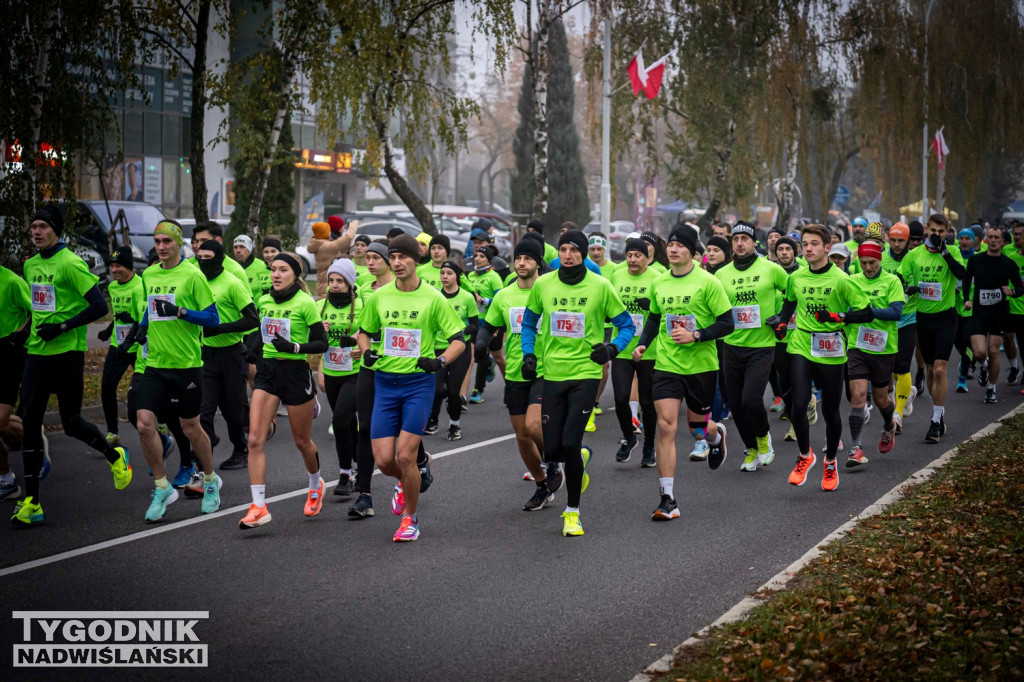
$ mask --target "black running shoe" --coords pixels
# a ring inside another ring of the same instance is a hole
[[[447,440],[452,441],[460,440],[462,438],[462,434],[460,426],[452,424],[449,427],[447,435]]]
[[[349,517],[364,518],[369,517],[374,515],[374,511],[372,505],[372,499],[369,494],[361,493],[354,504],[349,508],[348,513]]]
[[[549,490],[552,494],[556,493],[562,488],[564,481],[564,475],[559,464],[557,463],[550,463],[547,468],[547,477],[545,481]]]
[[[944,431],[940,422],[932,421],[930,425],[924,440],[928,443],[938,443]]]
[[[225,461],[218,467],[222,470],[234,470],[246,468],[248,467],[248,458],[247,453],[239,453],[235,452]]]
[[[718,431],[720,439],[718,445],[709,445],[709,449],[707,459],[710,470],[717,470],[725,461],[727,456],[726,431],[725,426],[718,422]]]
[[[986,364],[982,364],[979,368],[977,379],[980,386],[985,387],[988,382],[988,369]]]
[[[984,401],[986,403],[997,403],[998,401],[995,389],[987,389]]]
[[[427,452],[427,460],[419,466],[421,478],[420,494],[425,493],[432,483],[433,479],[430,467],[430,456]]]
[[[656,465],[656,456],[655,447],[644,445],[642,452],[642,457],[641,466],[644,468],[654,468]]]
[[[354,492],[354,483],[351,477],[346,474],[342,474],[339,479],[339,481],[334,491],[334,495],[341,496],[351,496]]]
[[[631,436],[628,440],[624,438],[619,440],[619,448],[615,456],[616,462],[626,462],[631,458],[631,453],[637,445],[638,441],[635,436]]]
[[[424,435],[433,435],[437,433],[439,429],[438,419],[430,419],[427,424],[424,430]]]
[[[662,494],[660,503],[658,507],[652,514],[652,520],[657,521],[666,521],[680,517],[680,516],[675,500],[666,494]]]
[[[1009,385],[1014,385],[1020,383],[1020,372],[1019,368],[1015,367],[1011,367],[1009,371],[1006,383]]]
[[[552,501],[554,497],[554,493],[549,490],[546,484],[542,484],[537,486],[534,494],[527,503],[524,504],[523,511],[536,511],[541,509],[548,503]]]

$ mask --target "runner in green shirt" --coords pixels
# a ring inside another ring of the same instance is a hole
[[[194,253],[200,244],[209,240],[215,240],[223,246],[223,229],[216,223],[211,222],[207,223],[200,223],[195,226],[191,240]],[[242,266],[234,258],[226,258],[224,262],[224,269],[245,285],[249,287],[249,278]],[[198,265],[197,259],[193,257],[190,261],[193,265]]]
[[[588,254],[590,258],[598,267],[602,276],[609,280],[619,266],[607,258],[607,237],[599,231],[595,231],[588,236]],[[600,396],[604,394],[609,374],[610,362],[603,369],[597,393],[598,399],[595,403],[595,408],[592,412],[585,430],[589,432],[596,431],[596,425],[595,418],[602,413],[599,402]],[[611,338],[612,325],[606,321],[605,326],[605,343],[609,342]]]
[[[539,277],[531,291],[521,323],[522,373],[524,380],[536,379],[538,358],[543,360],[544,384],[542,397],[544,452],[546,461],[564,463],[564,474],[568,492],[568,505],[563,515],[563,536],[576,536],[584,534],[579,517],[580,496],[590,482],[587,470],[591,450],[582,446],[584,429],[594,404],[603,366],[622,351],[634,336],[633,322],[609,281],[587,270],[583,261],[588,249],[587,237],[580,230],[568,229],[559,238],[559,270]],[[618,333],[611,343],[604,343],[604,321],[610,318]],[[542,332],[538,337],[537,326],[543,320]]]
[[[937,443],[945,432],[944,407],[947,391],[946,375],[948,360],[954,345],[957,325],[956,294],[958,282],[966,275],[966,269],[958,248],[948,250],[944,238],[950,223],[943,214],[936,214],[929,217],[925,230],[926,240],[922,248],[913,249],[905,259],[901,270],[908,293],[917,294],[917,309],[918,343],[925,366],[929,394],[932,398],[933,406],[930,425],[924,442]]]
[[[770,412],[782,412],[782,419],[790,420],[789,387],[789,358],[785,341],[776,339],[772,371],[770,376],[774,397]],[[796,260],[798,245],[794,240],[783,234],[772,239],[772,235],[779,235],[781,230],[774,228],[769,234],[769,241],[777,264],[789,275],[801,267]],[[813,424],[817,418],[816,402],[812,394],[811,402],[808,406],[809,412],[809,423]],[[796,441],[795,433],[791,426],[785,436],[785,441]],[[787,327],[791,331],[795,328],[795,318],[791,318]],[[779,299],[776,314],[781,311],[784,296]]]
[[[696,231],[687,225],[677,225],[669,237],[666,250],[671,272],[654,280],[650,296],[650,314],[646,321],[641,338],[633,352],[633,359],[639,361],[650,346],[656,349],[652,395],[658,416],[657,457],[659,476],[660,504],[652,514],[652,521],[678,519],[679,513],[674,497],[674,476],[676,461],[675,437],[681,404],[685,401],[689,428],[695,440],[707,440],[709,447],[708,460],[710,468],[718,469],[727,457],[726,430],[722,424],[709,419],[718,379],[719,362],[715,340],[726,336],[733,331],[732,308],[722,284],[715,276],[700,268],[697,261],[701,248]]]
[[[468,273],[467,277],[470,285],[476,294],[479,317],[485,317],[494,295],[502,288],[502,280],[490,264],[497,250],[489,244],[477,249],[474,256],[475,268]],[[474,347],[474,363],[477,369],[472,393],[469,398],[470,403],[479,404],[484,402],[483,395],[486,383],[494,378],[494,364],[504,365],[504,357],[500,358],[502,362],[498,363],[500,352],[500,344],[493,358],[491,349],[482,355],[476,355]]]
[[[447,398],[447,411],[449,418],[449,425],[446,438],[450,441],[459,440],[462,436],[460,418],[463,408],[460,391],[469,368],[472,353],[464,351],[451,365],[447,365],[436,372],[436,390],[429,418],[424,433],[430,436],[437,433],[441,405]],[[440,269],[442,281],[441,293],[455,311],[467,331],[462,340],[468,345],[477,334],[479,319],[476,302],[472,292],[459,286],[464,277],[460,266],[452,260],[444,262]],[[435,341],[435,352],[441,354],[448,348],[449,340],[440,332]]]
[[[5,369],[0,375],[0,433],[8,431],[20,389],[25,361],[25,341],[29,333],[28,322],[31,309],[30,290],[27,283],[6,267],[0,266],[0,299],[6,303],[0,307],[0,365]],[[2,439],[0,439],[0,501],[15,498],[21,495],[21,489],[10,466],[8,452]]]
[[[878,447],[881,454],[890,453],[895,443],[894,405],[888,393],[898,346],[898,325],[906,299],[902,284],[896,276],[883,270],[880,265],[883,254],[881,243],[870,236],[858,248],[859,273],[851,277],[852,283],[867,297],[874,319],[869,323],[850,324],[845,331],[849,342],[847,373],[850,406],[849,419],[851,445],[846,466],[851,468],[865,465],[869,461],[861,446],[861,433],[868,416],[866,405],[869,381],[871,385],[873,403],[883,418],[883,431]]]
[[[633,361],[632,355],[649,314],[651,289],[659,275],[649,268],[648,245],[642,238],[627,239],[625,247],[625,264],[610,276],[610,280],[630,315],[635,331],[634,338],[611,363],[611,371],[616,414],[622,436],[616,456],[616,462],[627,462],[638,443],[636,432],[638,409],[642,415],[644,440],[641,464],[643,468],[653,468],[656,464],[657,415],[651,393],[656,352],[652,347],[640,361]],[[638,400],[633,400],[634,382]]]
[[[527,231],[525,235],[534,234],[538,236],[540,244],[543,250],[543,266],[549,263],[554,259],[558,257],[558,250],[543,239],[544,227],[543,222],[537,219],[533,219],[528,222],[526,227]]]
[[[777,339],[786,338],[788,331],[788,321],[795,312],[795,328],[788,336],[788,351],[790,358],[790,393],[792,406],[802,406],[810,400],[812,383],[821,390],[822,413],[826,423],[826,442],[822,491],[834,491],[838,485],[837,453],[842,429],[840,407],[843,395],[847,343],[843,325],[871,321],[873,316],[866,297],[850,280],[849,276],[830,263],[828,257],[829,231],[825,226],[813,224],[802,227],[801,236],[808,267],[799,269],[789,276],[786,296],[775,331]],[[808,415],[802,410],[791,410],[791,417],[799,449],[798,462],[788,478],[792,485],[802,486],[817,457],[810,447]]]
[[[534,379],[525,379],[522,374],[522,360],[521,331],[527,303],[545,260],[540,241],[524,238],[515,246],[513,263],[516,279],[496,294],[483,325],[478,333],[476,343],[484,348],[488,348],[496,333],[505,332],[506,369],[504,402],[509,412],[509,419],[516,436],[519,454],[528,471],[527,476],[537,484],[533,496],[522,506],[525,511],[540,510],[551,501],[563,483],[563,476],[557,463],[543,464],[543,435],[541,425],[541,401],[544,372],[539,360]]]
[[[263,295],[269,292],[271,286],[269,266],[262,260],[256,257],[251,239],[246,235],[238,235],[233,242],[233,250],[234,260],[240,264],[246,276],[252,299],[255,301]]]
[[[108,307],[97,285],[98,278],[90,273],[84,261],[69,249],[60,238],[63,228],[63,214],[56,204],[49,203],[41,206],[32,218],[30,232],[38,253],[24,262],[24,276],[29,285],[31,308],[31,330],[26,344],[27,352],[21,390],[21,402],[24,436],[23,440],[25,497],[18,502],[11,520],[12,525],[19,528],[39,524],[45,520],[39,497],[39,482],[49,472],[49,459],[45,451],[42,433],[43,419],[51,395],[56,395],[64,433],[103,453],[110,466],[116,489],[125,489],[133,478],[126,448],[109,445],[95,426],[81,418],[87,325],[106,315]]]
[[[433,401],[435,382],[433,373],[455,360],[465,349],[464,336],[465,328],[455,311],[440,293],[422,281],[415,272],[420,250],[417,241],[408,235],[398,235],[388,243],[389,259],[396,280],[376,291],[364,310],[357,339],[363,354],[363,364],[375,368],[374,418],[371,427],[371,442],[376,463],[383,473],[399,480],[392,503],[392,513],[404,516],[394,538],[396,542],[415,541],[419,536],[417,509],[422,475],[416,464],[416,456]],[[436,355],[434,342],[438,332],[448,339],[449,345],[441,355]],[[371,336],[381,332],[380,352],[371,349]]]
[[[917,389],[913,384],[910,372],[917,345],[917,329],[916,318],[917,298],[916,294],[908,294],[897,328],[897,353],[893,369],[895,377],[895,405],[894,422],[897,435],[902,433],[903,416],[910,414]],[[906,293],[903,264],[912,247],[910,243],[911,237],[910,227],[906,223],[897,222],[889,230],[889,247],[882,259],[882,269],[897,276],[903,285]]]
[[[759,256],[755,249],[754,225],[740,220],[733,228],[731,243],[734,255],[732,261],[714,274],[722,284],[732,306],[734,331],[724,339],[723,374],[726,396],[734,416],[736,427],[745,446],[745,457],[740,471],[755,471],[759,462],[763,467],[773,462],[774,454],[763,398],[774,359],[776,340],[772,329],[781,321],[776,317],[784,298],[788,277],[783,268]]]

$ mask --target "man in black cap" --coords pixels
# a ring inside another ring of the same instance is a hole
[[[421,279],[440,292],[442,288],[440,269],[444,262],[449,259],[451,246],[449,236],[442,234],[436,234],[429,241],[429,261],[418,266],[417,273]]]
[[[366,262],[366,257],[367,249],[372,240],[368,235],[363,234],[355,236],[350,251],[350,255],[356,270],[356,285],[358,286],[364,281],[369,281],[373,278],[369,271]]]

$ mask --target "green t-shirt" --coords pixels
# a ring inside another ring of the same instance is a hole
[[[658,261],[654,261],[649,265],[649,269],[654,270],[658,275],[668,272],[668,268],[667,268]]]
[[[848,325],[846,331],[850,347],[854,347],[866,353],[878,355],[897,353],[898,344],[898,320],[886,321],[876,319],[869,323]],[[888,308],[892,303],[906,300],[902,285],[896,276],[883,270],[875,279],[868,279],[863,272],[851,276],[852,283],[867,297],[869,305],[874,308]]]
[[[252,300],[254,301],[258,300],[265,294],[269,293],[272,286],[270,268],[264,261],[258,258],[253,258],[252,262],[244,268]]]
[[[208,281],[218,312],[221,324],[238,321],[241,317],[241,311],[254,302],[249,288],[238,281],[226,271],[224,271],[213,279]],[[232,346],[240,343],[245,335],[243,332],[231,332],[208,337],[204,334],[202,340],[204,346],[219,348]]]
[[[165,369],[182,369],[202,367],[200,327],[179,317],[162,318],[158,316],[154,307],[156,299],[166,299],[181,308],[193,311],[202,311],[214,304],[213,294],[205,277],[198,268],[183,261],[171,268],[165,270],[159,262],[147,268],[142,274],[147,303],[148,333],[146,365],[156,368]]]
[[[853,275],[861,272],[858,255],[858,249],[860,244],[854,240],[850,240],[844,243],[849,250],[851,255],[847,263],[847,268],[848,274]]]
[[[917,312],[930,314],[943,312],[952,308],[956,305],[957,280],[953,275],[942,254],[928,252],[926,246],[922,245],[912,250],[904,259],[904,277],[906,285],[921,287],[917,295]],[[964,265],[958,248],[949,251],[955,261]]]
[[[114,280],[108,286],[108,294],[113,315],[124,312],[128,313],[135,321],[140,322],[145,309],[146,296],[142,277],[134,274],[127,283],[121,284]],[[114,332],[111,336],[110,342],[112,346],[120,345],[126,338],[132,326],[131,322],[126,324],[114,318]],[[129,348],[129,353],[137,353],[140,346],[136,343]]]
[[[277,332],[286,340],[301,344],[309,342],[309,329],[322,322],[318,308],[312,297],[306,292],[299,290],[289,300],[277,304],[270,294],[264,295],[259,301],[260,329],[263,341],[263,357],[292,360],[306,360],[306,355],[302,353],[279,352],[274,347],[271,341]]]
[[[439,267],[435,267],[431,261],[417,266],[417,272],[418,276],[432,287],[440,292],[442,285]]]
[[[611,283],[622,301],[634,324],[635,334],[630,343],[617,357],[621,359],[631,359],[633,351],[636,347],[649,315],[649,310],[643,310],[639,305],[639,299],[651,299],[651,288],[655,280],[661,275],[649,267],[641,274],[634,277],[630,272],[627,265],[616,270],[610,278]],[[643,360],[655,360],[657,351],[653,346],[644,353]]]
[[[0,266],[0,298],[4,303],[0,307],[0,338],[6,337],[22,328],[27,320],[31,309],[31,299],[30,288],[26,281],[5,267]]]
[[[851,309],[860,310],[868,306],[866,296],[850,280],[850,276],[832,264],[825,272],[816,275],[808,268],[801,268],[789,276],[786,299],[797,302],[796,316],[796,328],[791,330],[787,337],[787,353],[801,355],[809,360],[823,364],[842,364],[846,362],[846,341],[843,323],[818,322],[814,316],[814,311],[846,312]]]
[[[506,337],[505,346],[506,360],[505,379],[513,381],[524,381],[521,371],[522,366],[521,326],[524,312],[532,289],[523,289],[516,283],[497,292],[486,314],[485,321],[493,327],[506,329]],[[537,376],[543,376],[543,359],[538,355],[537,366]],[[542,318],[538,324],[538,333],[543,326]]]
[[[692,331],[703,329],[714,323],[718,316],[729,312],[732,308],[723,286],[716,277],[694,264],[692,270],[681,278],[669,273],[659,277],[653,282],[650,312],[663,316],[656,340],[651,344],[656,346],[655,369],[685,375],[716,371],[719,367],[716,344],[712,342],[700,342],[688,344],[678,344],[670,338],[670,330],[682,326]]]
[[[899,328],[913,324],[916,324],[916,315],[918,298],[916,294],[907,296],[907,302],[904,307],[903,314],[899,323]],[[898,261],[890,256],[890,261],[896,264],[896,268],[893,273],[900,277],[906,288],[906,278],[908,275],[908,259],[909,253],[905,253],[903,258]],[[884,270],[888,261],[883,257],[882,265]]]
[[[732,346],[748,348],[773,348],[776,342],[773,330],[766,325],[767,319],[780,310],[785,294],[788,276],[782,267],[763,258],[757,257],[746,270],[738,270],[733,262],[719,269],[715,275],[723,285],[732,306],[734,331],[724,339],[725,343]]]
[[[450,338],[462,332],[465,326],[443,295],[421,279],[417,288],[409,292],[398,290],[395,280],[377,290],[365,307],[360,328],[368,334],[381,333],[380,358],[373,366],[373,370],[401,374],[409,374],[423,372],[416,365],[418,357],[434,358],[434,341],[438,335]]]
[[[475,298],[467,289],[459,288],[453,297],[449,297],[445,292],[441,292],[445,299],[453,308],[465,327],[471,317],[479,317],[476,304]],[[445,349],[449,346],[448,336],[438,333],[435,342],[435,349]],[[463,340],[469,342],[469,335],[464,335]]]
[[[608,259],[605,264],[599,266],[601,273],[606,279],[610,279],[612,275],[619,269],[619,265],[615,263]]]
[[[371,278],[373,277],[366,265],[360,265],[352,261],[355,268],[356,274],[356,279],[357,283],[362,279],[367,278]]]
[[[1009,297],[1009,310],[1012,315],[1024,315],[1024,296],[1019,297]],[[1004,250],[1005,255],[1015,263],[1020,273],[1024,276],[1024,255],[1020,254],[1015,248],[1010,251]]]
[[[327,376],[347,376],[357,373],[361,366],[361,360],[351,358],[352,347],[341,348],[338,344],[341,336],[357,336],[364,304],[363,300],[357,296],[350,305],[339,308],[331,304],[326,297],[318,303],[322,321],[330,325],[327,331],[328,349],[323,355],[321,362],[321,371]]]
[[[549,263],[556,258],[558,258],[558,249],[546,242],[544,242],[544,253],[543,257],[546,263]]]
[[[84,295],[98,283],[98,278],[90,272],[83,259],[66,247],[60,249],[48,259],[37,254],[24,263],[24,276],[30,287],[32,318],[32,331],[26,344],[28,355],[53,355],[71,351],[85,351],[87,347],[87,326],[83,325],[58,336],[46,343],[35,334],[39,326],[48,323],[55,324],[67,321],[88,307]]]
[[[479,273],[472,271],[467,275],[470,285],[475,292],[483,298],[493,298],[495,293],[502,288],[502,282],[500,277],[492,268],[483,273]]]
[[[537,278],[528,300],[527,307],[546,321],[537,336],[535,355],[544,362],[544,378],[554,381],[595,378],[600,379],[603,367],[589,360],[592,345],[603,343],[605,318],[611,319],[626,311],[623,303],[608,280],[586,269],[582,282],[571,286],[560,281],[557,270]]]

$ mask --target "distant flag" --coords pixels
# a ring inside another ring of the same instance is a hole
[[[653,99],[658,95],[662,83],[666,61],[674,54],[675,49],[646,68],[644,62],[640,48],[630,62],[627,68],[634,97],[642,90],[648,99]]]
[[[943,135],[944,125],[936,133],[933,139],[932,145],[937,157],[939,164],[942,169],[945,169],[945,158],[950,152]]]

